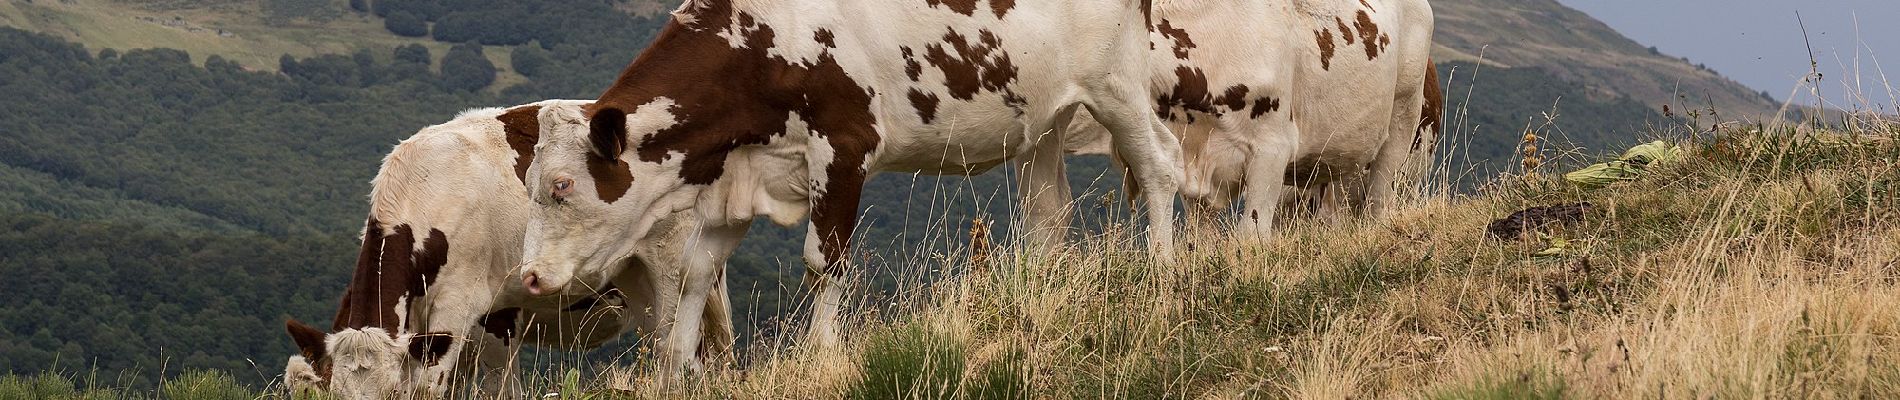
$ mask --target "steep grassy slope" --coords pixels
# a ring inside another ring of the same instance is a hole
[[[1853,134],[1733,131],[1687,144],[1686,158],[1658,165],[1638,181],[1587,191],[1545,175],[1503,179],[1476,196],[1434,199],[1409,207],[1386,220],[1341,224],[1297,224],[1264,245],[1237,243],[1204,234],[1192,235],[1179,264],[1148,263],[1137,241],[1116,230],[1059,252],[991,250],[993,263],[979,266],[960,256],[918,264],[957,273],[957,277],[910,289],[911,297],[860,305],[854,338],[843,352],[754,348],[755,363],[743,371],[715,372],[683,393],[704,398],[1525,398],[1886,398],[1900,395],[1900,318],[1891,311],[1900,290],[1900,128],[1884,126]],[[1520,238],[1487,238],[1486,223],[1526,207],[1578,202],[1593,204],[1580,222],[1551,226]],[[640,379],[603,378],[603,385],[660,395]]]
[[[1203,232],[1189,234],[1179,263],[1152,263],[1128,233],[1117,228],[1055,252],[973,247],[910,265],[916,270],[941,269],[950,278],[906,287],[905,296],[857,303],[847,345],[833,352],[762,342],[747,351],[752,362],[742,369],[716,370],[670,391],[622,365],[601,376],[581,377],[577,361],[527,372],[531,393],[561,393],[561,398],[962,399],[1071,398],[1433,398],[1437,399],[1686,398],[1892,398],[1900,394],[1900,318],[1891,311],[1900,293],[1900,129],[1889,124],[1847,134],[1801,130],[1735,131],[1684,143],[1685,157],[1654,165],[1642,179],[1587,191],[1543,174],[1499,180],[1475,196],[1431,199],[1404,208],[1388,219],[1337,224],[1297,223],[1264,244],[1237,243]],[[1593,205],[1578,222],[1551,225],[1519,237],[1487,238],[1486,225],[1493,219],[1527,207],[1580,202]],[[256,393],[216,374],[190,374],[158,390],[177,399],[177,393]],[[42,395],[74,392],[72,379],[0,377],[0,394]],[[148,396],[145,388],[117,392],[109,379],[84,385],[91,393]],[[987,254],[988,263],[972,263],[975,253]]]
[[[1671,104],[1677,110],[1713,107],[1730,118],[1772,116],[1778,105],[1761,93],[1680,58],[1660,54],[1620,34],[1603,23],[1553,0],[1432,0],[1437,19],[1435,56],[1441,61],[1475,61],[1480,58],[1495,66],[1543,69],[1558,78],[1579,83],[1593,89],[1598,96],[1626,96],[1654,109]]]

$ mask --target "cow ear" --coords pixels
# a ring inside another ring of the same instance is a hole
[[[415,336],[408,342],[408,351],[412,358],[432,366],[437,364],[441,358],[447,354],[451,345],[453,344],[454,338],[451,334],[444,332],[436,332]]]
[[[628,133],[626,123],[626,115],[624,111],[613,107],[605,107],[597,111],[589,121],[590,129],[590,140],[597,154],[608,160],[617,160],[626,147]]]
[[[325,356],[325,333],[294,319],[286,320],[286,328],[304,358],[313,363]]]

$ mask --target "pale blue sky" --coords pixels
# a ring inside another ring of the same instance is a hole
[[[1893,95],[1900,95],[1900,0],[1558,0],[1565,5],[1584,11],[1643,44],[1655,46],[1665,53],[1689,58],[1757,90],[1764,90],[1778,99],[1786,99],[1808,69],[1808,53],[1796,15],[1797,10],[1804,21],[1824,78],[1822,93],[1834,107],[1851,108],[1862,101],[1846,102],[1848,90],[1842,84],[1858,75],[1867,100],[1863,106],[1876,106],[1892,113],[1895,102]],[[1889,91],[1877,66],[1884,67],[1896,90]],[[1811,104],[1813,97],[1804,93],[1795,98]],[[1861,72],[1855,74],[1856,57]]]

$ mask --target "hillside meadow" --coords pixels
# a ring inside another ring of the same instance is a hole
[[[1207,228],[1190,230],[1179,263],[1153,264],[1125,226],[1114,224],[1055,251],[967,245],[906,266],[915,271],[938,271],[940,279],[900,279],[903,295],[856,306],[848,343],[839,350],[816,350],[781,341],[753,343],[737,362],[666,389],[632,365],[586,365],[584,361],[556,362],[522,376],[532,390],[561,398],[705,398],[998,399],[1021,398],[1893,398],[1900,390],[1900,314],[1900,164],[1900,126],[1866,122],[1835,131],[1740,125],[1710,134],[1666,138],[1681,145],[1682,157],[1652,164],[1640,179],[1586,190],[1562,179],[1554,166],[1505,175],[1469,195],[1427,195],[1382,220],[1297,221],[1263,243],[1234,242]],[[0,398],[274,398],[286,395],[277,388],[247,389],[222,372],[187,372],[150,390],[126,390],[95,374],[67,371],[0,378]],[[1520,209],[1588,202],[1582,218],[1509,237],[1488,237],[1487,224]]]
[[[803,228],[760,224],[729,264],[743,349],[738,360],[675,391],[661,391],[639,373],[644,356],[631,337],[592,353],[537,351],[522,355],[533,391],[575,398],[919,398],[1636,397],[1893,397],[1892,352],[1890,272],[1895,256],[1892,124],[1841,124],[1826,133],[1725,124],[1712,133],[1703,101],[1656,94],[1646,82],[1684,80],[1685,91],[1711,93],[1723,116],[1748,114],[1766,103],[1717,75],[1641,46],[1553,1],[1438,0],[1441,80],[1450,96],[1444,191],[1379,221],[1298,221],[1268,243],[1233,243],[1210,230],[1193,231],[1181,264],[1152,265],[1125,226],[1118,178],[1099,157],[1071,163],[1084,233],[1064,249],[988,248],[971,262],[970,219],[996,218],[985,232],[1008,232],[1010,170],[969,178],[885,174],[866,189],[862,251],[866,258],[852,342],[838,352],[798,348],[802,294],[797,277]],[[375,164],[395,141],[463,109],[596,95],[651,37],[671,1],[323,0],[65,0],[0,3],[0,99],[0,205],[0,304],[1,399],[82,398],[248,399],[285,397],[272,383],[292,348],[280,325],[287,316],[325,325],[343,285]],[[1573,189],[1557,177],[1574,165],[1655,136],[1685,145],[1691,155],[1639,181],[1596,190]],[[1595,206],[1583,222],[1519,240],[1486,239],[1485,224],[1523,208],[1580,202]],[[1548,164],[1526,174],[1514,158],[1523,130],[1538,131]],[[415,33],[391,20],[429,25]]]

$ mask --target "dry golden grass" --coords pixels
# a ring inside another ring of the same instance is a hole
[[[634,375],[603,379],[624,390],[595,392],[613,397],[806,398],[1900,398],[1900,202],[1900,133],[1887,126],[1847,134],[1733,132],[1684,144],[1688,154],[1681,162],[1657,166],[1642,180],[1589,191],[1540,176],[1505,178],[1475,196],[1425,199],[1381,219],[1340,223],[1294,222],[1265,243],[1236,243],[1208,231],[1189,232],[1178,264],[1151,264],[1126,227],[1116,227],[1057,251],[992,250],[987,268],[964,268],[959,260],[940,261],[951,277],[909,291],[890,315],[857,318],[846,348],[833,351],[755,349],[747,369],[710,372],[681,389],[663,390]],[[1506,241],[1484,237],[1489,221],[1526,207],[1584,201],[1597,205],[1584,222],[1551,228],[1541,237]],[[1548,238],[1565,239],[1561,251]]]

